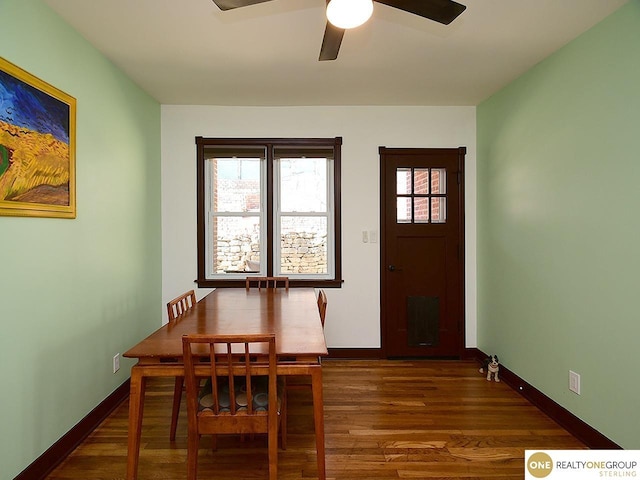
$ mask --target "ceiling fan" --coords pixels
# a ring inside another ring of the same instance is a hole
[[[443,24],[448,25],[465,10],[466,6],[451,0],[328,0],[327,13],[328,18],[319,57],[320,61],[336,59],[346,29],[356,27],[367,21],[372,12],[372,1],[378,2]],[[212,0],[223,11],[247,6],[260,3],[264,3],[273,0]],[[336,13],[341,4],[345,5],[348,12],[355,13],[358,18],[352,23],[342,23],[332,17],[332,13]],[[353,7],[357,4],[365,8],[356,12]]]

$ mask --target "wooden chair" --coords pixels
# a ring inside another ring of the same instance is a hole
[[[268,438],[269,480],[277,480],[277,442],[279,421],[286,421],[286,396],[278,394],[278,382],[276,374],[276,350],[275,335],[203,335],[194,334],[182,336],[187,393],[188,447],[187,452],[188,480],[196,480],[199,442],[201,435],[213,435],[214,445],[217,434],[266,433]],[[282,447],[286,449],[286,432],[282,428]],[[206,386],[200,391],[199,382],[202,377],[207,379]],[[206,352],[208,363],[204,363],[200,359]]]
[[[194,290],[191,290],[183,294],[168,302],[167,306],[169,322],[175,320],[189,310],[194,306],[196,302],[196,298]]]
[[[286,389],[287,395],[289,390],[297,389],[302,388],[311,388],[311,382],[309,376],[289,376],[286,381]],[[327,300],[326,293],[321,289],[318,294],[317,301],[318,309],[321,322],[323,328],[324,328],[326,312],[327,308]]]
[[[168,302],[167,306],[169,323],[177,322],[179,318],[194,306],[196,302],[196,297],[193,289],[183,294]],[[170,432],[170,440],[173,441],[175,440],[181,400],[184,382],[184,377],[176,377],[175,381],[171,423]]]
[[[246,289],[248,290],[254,286],[260,290],[263,288],[269,289],[270,288],[276,289],[280,286],[285,288],[287,291],[289,288],[289,278],[285,276],[271,277],[261,277],[247,276],[246,279]]]
[[[327,305],[327,299],[326,294],[323,289],[319,290],[317,301],[319,313],[321,321],[323,327],[324,329],[325,320]]]

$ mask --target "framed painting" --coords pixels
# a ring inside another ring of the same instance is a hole
[[[0,57],[0,215],[69,218],[76,218],[75,177],[75,132],[76,100],[72,97]]]

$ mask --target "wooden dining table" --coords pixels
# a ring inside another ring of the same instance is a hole
[[[327,356],[327,348],[317,306],[315,293],[312,288],[270,289],[218,288],[203,298],[179,320],[163,326],[122,355],[139,360],[131,369],[129,408],[127,480],[137,480],[146,378],[151,377],[172,377],[185,375],[182,361],[182,336],[186,334],[254,334],[275,333],[278,362],[277,375],[303,375],[311,378],[318,475],[319,480],[325,480],[325,455],[321,356]]]

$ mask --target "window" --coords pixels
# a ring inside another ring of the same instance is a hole
[[[341,286],[340,217],[340,158],[341,138],[319,139],[225,139],[196,137],[197,153],[198,201],[198,287],[240,286],[248,275],[289,276],[292,286]]]
[[[446,208],[447,204],[446,191],[446,168],[420,168],[400,167],[396,171],[397,216],[397,223],[446,223]]]

